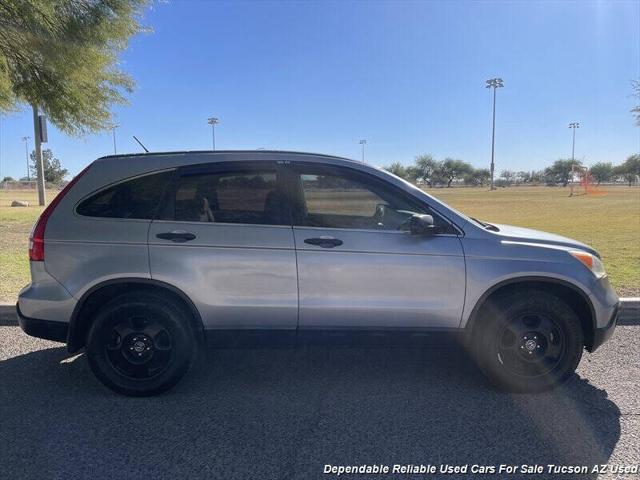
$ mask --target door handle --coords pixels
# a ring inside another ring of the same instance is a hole
[[[311,238],[305,239],[304,242],[308,244],[313,245],[319,246],[323,248],[333,248],[342,245],[344,241],[331,237],[322,236],[324,237]]]
[[[166,240],[170,240],[177,243],[181,243],[195,239],[196,235],[192,233],[182,230],[173,230],[175,231],[160,233],[155,236],[160,239]]]

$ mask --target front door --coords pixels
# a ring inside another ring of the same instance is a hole
[[[152,222],[148,235],[151,277],[179,288],[193,301],[200,312],[206,329],[295,329],[297,325],[298,303],[296,260],[289,208],[279,169],[275,162],[260,161],[252,163],[242,162],[218,163],[179,169],[157,219]]]
[[[458,328],[460,321],[465,293],[465,267],[459,232],[445,219],[439,216],[420,200],[373,175],[350,167],[309,164],[293,164],[293,177],[290,182],[293,208],[294,234],[297,254],[299,289],[299,329],[418,328]],[[406,229],[408,220],[413,213],[432,214],[440,233],[427,236],[413,235]]]

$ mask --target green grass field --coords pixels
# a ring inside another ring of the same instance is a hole
[[[640,188],[614,187],[605,189],[606,196],[585,196],[569,197],[567,188],[533,187],[512,187],[490,192],[485,189],[472,188],[432,189],[430,193],[465,213],[485,221],[518,225],[552,232],[571,237],[589,244],[601,252],[612,283],[621,296],[640,296]],[[33,204],[38,203],[35,191],[0,191],[0,302],[14,302],[20,288],[29,282],[27,253],[29,232],[41,210],[38,206],[14,208],[9,206],[12,200],[26,200]],[[48,199],[53,197],[54,192],[48,192]]]
[[[604,196],[579,196],[569,197],[569,189],[560,187],[518,187],[502,188],[492,192],[478,188],[432,189],[427,192],[466,214],[484,221],[522,226],[552,232],[579,240],[593,247],[601,253],[611,282],[620,296],[640,296],[640,189],[617,186],[603,189]]]

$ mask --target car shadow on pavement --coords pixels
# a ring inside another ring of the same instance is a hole
[[[0,478],[156,478],[293,479],[336,478],[322,473],[324,465],[396,464],[519,465],[523,464],[592,465],[607,462],[620,436],[619,410],[604,392],[576,375],[556,391],[535,395],[517,395],[500,392],[490,386],[459,346],[447,348],[421,349],[306,347],[276,350],[221,350],[207,352],[192,372],[172,392],[154,398],[127,398],[111,393],[95,380],[83,355],[70,358],[63,347],[41,350],[0,362]]]

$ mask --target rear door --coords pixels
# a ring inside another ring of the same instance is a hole
[[[388,329],[401,328],[458,328],[460,321],[465,293],[465,264],[458,230],[421,201],[376,176],[348,167],[298,163],[293,166],[292,188],[294,232],[297,251],[300,301],[299,329],[372,328]],[[440,230],[438,234],[426,236],[413,235],[406,230],[406,223],[413,213],[432,214]]]
[[[232,162],[188,167],[179,169],[157,219],[152,222],[149,232],[149,244],[151,276],[179,288],[193,301],[200,312],[206,328],[239,329],[296,329],[298,309],[296,261],[289,207],[278,164],[268,161],[254,162]]]

